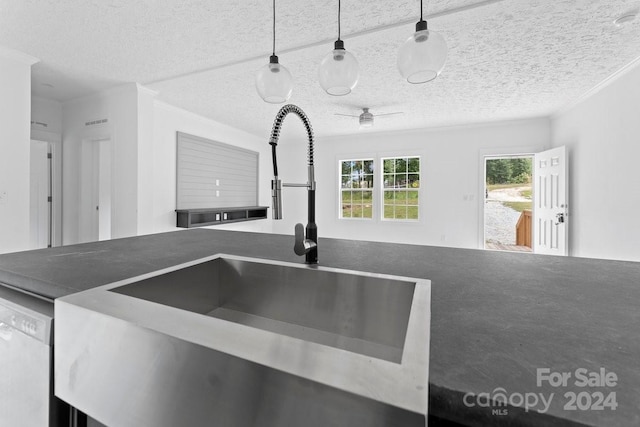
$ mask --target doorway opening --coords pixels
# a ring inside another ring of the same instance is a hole
[[[534,156],[529,154],[505,156],[485,156],[485,163],[484,242],[484,249],[508,251],[533,252],[533,166]]]
[[[62,147],[59,139],[51,135],[42,135],[41,137],[31,139],[30,144],[30,208],[29,212],[30,224],[30,249],[36,249],[62,245]]]
[[[51,143],[45,141],[31,140],[30,159],[30,247],[33,249],[45,248],[53,246],[53,172]]]

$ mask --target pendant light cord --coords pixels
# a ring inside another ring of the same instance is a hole
[[[341,17],[341,2],[342,1],[338,0],[338,40],[340,40],[341,28],[341,23],[340,25]]]
[[[423,18],[423,0],[421,0],[420,2],[420,6],[421,12],[420,19],[422,22]]]
[[[276,17],[275,4],[275,0],[273,0],[273,54],[275,57],[275,48],[276,38],[275,34],[276,28]]]

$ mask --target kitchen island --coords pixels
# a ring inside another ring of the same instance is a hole
[[[640,263],[543,256],[527,254],[329,239],[320,238],[319,257],[322,266],[430,279],[432,288],[430,363],[430,414],[442,419],[473,426],[511,425],[526,426],[627,426],[640,424]],[[301,259],[293,254],[293,236],[203,229],[188,230],[47,249],[0,255],[0,283],[51,299],[220,253],[301,263]]]

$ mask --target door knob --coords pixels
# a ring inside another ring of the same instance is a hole
[[[562,212],[556,214],[556,225],[564,223],[565,221],[564,213]]]

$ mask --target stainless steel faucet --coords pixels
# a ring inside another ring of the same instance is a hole
[[[297,105],[287,104],[280,109],[275,118],[269,142],[272,147],[272,155],[274,175],[271,186],[272,192],[273,219],[282,220],[282,187],[303,187],[307,189],[308,197],[308,222],[306,226],[306,235],[301,222],[295,225],[295,235],[294,252],[299,256],[305,255],[305,262],[309,264],[318,264],[317,227],[315,223],[315,193],[316,185],[314,175],[314,140],[312,128],[309,120],[305,113]],[[309,144],[308,149],[308,180],[307,184],[282,183],[278,176],[276,149],[280,134],[281,127],[284,119],[289,113],[294,113],[301,119],[306,130]]]

